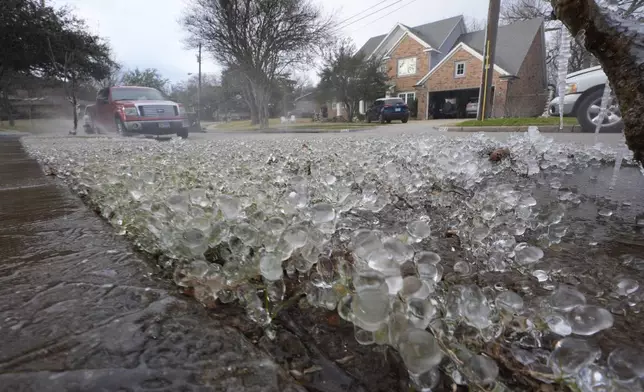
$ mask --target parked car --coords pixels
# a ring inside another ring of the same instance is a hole
[[[478,112],[478,97],[474,97],[469,99],[468,103],[466,105],[466,116],[469,117],[476,117]]]
[[[190,123],[183,105],[167,100],[162,93],[153,88],[133,86],[117,86],[100,90],[95,105],[88,105],[87,109],[90,119],[90,126],[93,131],[98,127],[107,130],[114,130],[122,135],[141,134],[158,136],[175,134],[183,139],[188,138]]]
[[[571,73],[566,76],[566,91],[563,103],[563,112],[564,116],[576,117],[581,127],[584,132],[594,132],[596,128],[599,117],[601,101],[605,85],[607,81],[607,77],[599,65],[597,66]],[[601,127],[602,132],[622,132],[624,127],[623,121],[614,93],[607,107],[607,112]],[[555,97],[549,104],[549,110],[551,115],[559,115],[559,97]]]
[[[367,122],[378,121],[382,123],[391,123],[392,120],[400,120],[404,123],[407,123],[410,117],[410,113],[408,105],[400,98],[382,98],[376,100],[373,104],[367,111],[365,115]]]

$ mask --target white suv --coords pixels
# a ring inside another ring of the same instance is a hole
[[[566,94],[564,98],[564,106],[563,110],[564,116],[572,116],[576,117],[584,132],[595,132],[600,110],[600,106],[604,88],[607,78],[600,66],[596,66],[566,75]],[[606,114],[601,129],[602,132],[622,132],[624,127],[621,115],[614,93],[607,107]],[[549,110],[552,115],[559,115],[559,98],[555,97],[549,104]]]

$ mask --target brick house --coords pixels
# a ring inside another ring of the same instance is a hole
[[[465,106],[469,100],[478,98],[482,72],[485,31],[467,32],[462,15],[411,28],[398,22],[388,34],[370,38],[359,51],[369,58],[380,58],[391,80],[390,90],[382,94],[388,96],[397,96],[409,103],[414,99],[418,99],[418,119],[426,119],[441,115],[439,109],[447,99],[457,105],[457,117],[466,117]],[[545,58],[545,34],[541,17],[526,21],[516,22],[499,28],[498,32],[493,79],[492,113],[494,117],[527,117],[542,114],[547,96],[547,76]]]

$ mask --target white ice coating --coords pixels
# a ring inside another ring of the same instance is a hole
[[[559,100],[560,130],[563,130],[564,99],[566,94],[566,77],[568,73],[568,63],[570,56],[570,35],[566,27],[562,24],[561,30],[559,58],[557,58],[558,76],[558,84],[557,84]]]
[[[451,325],[460,323],[474,330],[482,342],[495,340],[516,316],[537,340],[541,334],[572,335],[554,350],[548,366],[548,351],[530,352],[518,348],[511,354],[537,372],[589,372],[597,366],[595,352],[576,339],[611,327],[613,320],[608,312],[575,288],[561,288],[539,299],[517,285],[517,291],[476,282],[475,277],[521,270],[537,284],[553,289],[546,248],[561,241],[567,231],[566,211],[580,204],[582,195],[565,188],[565,174],[614,160],[617,152],[608,146],[584,146],[556,143],[533,126],[528,133],[509,136],[502,144],[512,152],[512,159],[492,163],[485,152],[498,147],[498,140],[479,135],[461,139],[432,133],[386,136],[361,135],[324,137],[255,139],[251,136],[236,139],[163,142],[127,138],[24,138],[27,150],[82,195],[118,230],[144,251],[160,255],[159,266],[175,270],[175,282],[182,287],[193,287],[195,298],[207,304],[217,300],[242,305],[251,321],[268,327],[285,295],[285,281],[300,281],[309,305],[337,312],[342,319],[354,324],[355,339],[362,344],[388,345],[398,350],[417,384],[434,383],[438,364],[448,356],[455,370],[445,374],[461,374],[470,385],[494,383],[499,371],[493,360],[461,345],[458,350],[468,358],[454,358],[448,347],[456,342]],[[616,291],[632,304],[640,300],[639,281],[616,281]],[[456,233],[466,253],[456,261],[445,240],[447,230]],[[640,359],[615,355],[616,365],[637,369]],[[549,206],[536,196],[537,187],[552,194],[556,203]],[[523,235],[537,232],[544,234],[540,243],[524,242]]]
[[[610,102],[611,102],[611,98],[612,90],[610,86],[610,82],[607,80],[605,84],[600,104],[600,108],[598,116],[596,121],[595,136],[595,143],[597,143],[599,133],[607,114],[607,108]]]

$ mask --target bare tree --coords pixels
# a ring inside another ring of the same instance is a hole
[[[555,83],[558,71],[558,67],[556,59],[559,54],[560,35],[559,30],[560,26],[557,22],[553,21],[552,14],[552,7],[548,0],[511,0],[503,4],[501,11],[501,18],[504,23],[509,23],[541,17],[546,23],[546,30],[552,32],[547,43],[546,58],[549,79],[551,83]],[[590,67],[595,61],[589,52],[573,38],[570,43],[570,50],[571,54],[568,66],[568,72],[573,72]],[[644,1],[644,0],[629,0],[632,1]]]
[[[104,78],[94,81],[94,86],[98,89],[106,88],[114,86],[121,82],[123,75],[123,70],[122,65],[114,61],[110,66],[108,75]]]
[[[641,7],[637,8],[632,4],[622,4],[618,10],[612,12],[596,4],[594,0],[551,0],[554,13],[566,26],[573,36],[584,35],[584,47],[596,56],[616,93],[625,125],[625,135],[627,144],[634,154],[636,160],[644,165],[644,80],[641,76],[641,71],[644,66],[644,59],[641,55],[641,49],[644,45],[644,33],[641,29],[641,21],[634,20],[641,18],[639,11]]]
[[[482,18],[470,17],[471,16],[466,16],[464,17],[464,21],[466,28],[467,32],[471,32],[478,31],[485,29],[486,25],[486,20]]]
[[[302,95],[314,91],[315,87],[311,79],[305,74],[296,74],[293,79],[295,83],[294,86],[294,92],[297,97]]]
[[[226,67],[238,70],[247,84],[249,99],[254,102],[251,111],[261,127],[268,127],[268,105],[274,81],[296,65],[311,62],[316,48],[324,44],[332,27],[331,20],[323,18],[320,10],[307,0],[192,0],[189,8],[182,20],[183,27],[189,34],[188,44],[194,46],[200,42],[213,58]]]
[[[509,0],[511,1],[506,1],[502,4],[501,13],[501,21],[505,24],[542,17],[547,21],[551,20],[552,7],[547,0]]]
[[[73,132],[75,135],[78,125],[78,92],[83,85],[93,80],[105,78],[111,65],[109,48],[106,42],[99,37],[89,32],[84,21],[70,14],[62,14],[61,15],[61,24],[50,26],[49,35],[46,39],[51,65],[50,76],[63,83],[66,96],[73,108]]]

